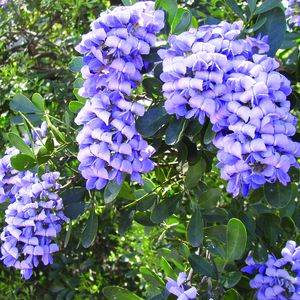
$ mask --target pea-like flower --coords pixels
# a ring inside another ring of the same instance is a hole
[[[176,281],[172,279],[167,277],[167,282],[168,280],[166,287],[169,292],[177,297],[177,299],[182,300],[192,300],[196,299],[197,293],[197,291],[195,287],[190,287],[185,284],[186,278],[187,278],[187,274],[183,272],[180,272]]]
[[[21,270],[21,274],[25,279],[29,279],[33,273],[33,268],[37,267],[41,261],[45,265],[52,264],[52,254],[58,251],[59,247],[53,240],[61,229],[61,223],[68,220],[64,215],[62,211],[62,200],[57,193],[61,186],[56,182],[60,174],[57,172],[43,174],[40,180],[36,173],[27,172],[25,177],[21,178],[20,187],[15,196],[15,201],[8,206],[5,212],[5,218],[6,226],[1,234],[1,239],[3,242],[1,249],[2,259],[5,266]]]
[[[300,299],[300,247],[298,247],[294,241],[288,241],[282,251],[282,257],[278,259],[273,255],[269,253],[267,262],[263,263],[256,263],[251,255],[246,260],[247,266],[242,269],[242,272],[255,276],[250,282],[251,288],[256,289],[255,298],[259,300],[274,300],[279,299],[283,300],[287,299],[291,299],[295,300]]]
[[[266,37],[239,39],[242,28],[242,22],[228,23],[224,21],[217,25],[207,25],[201,26],[197,29],[192,29],[177,36],[171,36],[169,40],[170,48],[162,50],[159,53],[163,60],[163,72],[160,77],[164,81],[163,90],[166,98],[165,107],[169,114],[174,114],[178,117],[197,118],[202,125],[207,117],[213,125],[213,130],[217,133],[213,143],[219,149],[218,156],[222,178],[228,180],[227,191],[237,196],[242,189],[243,196],[247,195],[250,189],[255,189],[267,182],[272,183],[278,180],[285,186],[290,180],[288,173],[291,167],[299,167],[296,158],[300,156],[300,144],[295,142],[290,138],[295,134],[296,117],[290,114],[290,103],[286,98],[291,92],[290,83],[284,76],[276,71],[279,65],[277,61],[265,54],[269,49]]]

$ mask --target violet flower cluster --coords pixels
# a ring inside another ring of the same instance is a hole
[[[56,182],[60,174],[57,172],[48,173],[44,174],[40,180],[37,175],[28,171],[17,183],[18,187],[18,191],[15,195],[15,201],[9,205],[5,212],[5,218],[6,226],[1,234],[1,239],[3,243],[1,247],[2,260],[6,267],[13,267],[20,270],[22,275],[25,279],[29,279],[33,273],[33,268],[37,267],[41,261],[45,265],[52,264],[52,254],[58,251],[59,247],[53,240],[61,229],[62,222],[68,220],[64,215],[62,211],[62,200],[57,193],[61,186]]]
[[[75,47],[77,51],[84,55],[84,66],[81,71],[84,79],[83,87],[79,90],[79,94],[84,97],[89,98],[75,120],[78,125],[84,125],[77,137],[79,148],[78,158],[80,162],[79,170],[87,181],[86,185],[87,189],[103,189],[109,180],[114,180],[119,184],[123,182],[124,173],[129,174],[132,181],[142,183],[141,174],[149,172],[155,167],[150,158],[154,151],[136,130],[135,125],[135,117],[144,115],[144,106],[130,100],[131,88],[135,88],[142,80],[142,69],[147,68],[147,63],[142,56],[150,53],[150,49],[156,42],[156,34],[164,27],[164,11],[154,11],[154,2],[150,1],[144,2],[138,2],[132,6],[120,7],[101,13],[99,18],[92,22],[90,32],[83,35],[81,43]]]
[[[0,160],[0,204],[8,200],[10,203],[5,212],[5,220],[6,224],[0,236],[2,241],[1,250],[1,259],[6,266],[21,270],[21,274],[25,279],[29,279],[33,273],[33,268],[38,266],[41,261],[45,265],[52,263],[52,253],[59,251],[58,244],[52,241],[60,230],[62,222],[69,220],[64,215],[62,211],[62,200],[57,193],[61,186],[56,182],[59,177],[59,172],[46,173],[39,179],[38,175],[28,171],[20,172],[12,168],[10,161],[11,157],[19,153],[18,149],[13,147],[6,150],[5,155]],[[46,123],[42,123],[41,127],[31,132],[31,136],[35,147],[42,146],[42,140],[46,137],[47,131],[47,127]],[[26,143],[30,145],[30,138],[26,133],[23,138]]]
[[[167,283],[166,288],[169,292],[179,298],[176,299],[183,300],[192,300],[196,299],[197,293],[197,291],[195,287],[190,287],[185,284],[186,278],[187,278],[187,274],[183,272],[180,272],[176,281],[172,279],[167,277]]]
[[[285,9],[285,14],[288,19],[288,22],[291,27],[300,27],[300,4],[299,0],[288,0],[288,6],[286,10]]]
[[[272,183],[278,180],[285,185],[291,180],[288,174],[290,167],[299,167],[295,157],[300,157],[300,144],[292,141],[291,136],[295,135],[297,118],[290,114],[290,103],[286,98],[291,92],[290,83],[285,77],[276,71],[279,65],[277,61],[265,54],[270,49],[265,38],[254,38],[238,39],[242,29],[242,21],[231,24],[224,21],[217,25],[207,25],[201,26],[197,29],[192,29],[177,36],[171,36],[169,40],[170,48],[166,50],[160,50],[159,54],[163,60],[163,72],[160,77],[164,81],[163,90],[166,98],[165,107],[169,114],[176,114],[176,117],[197,118],[202,125],[206,117],[210,120],[216,133],[214,144],[219,150],[217,155],[222,178],[228,180],[227,191],[237,197],[241,190],[245,197],[251,188],[255,189],[267,182]]]
[[[250,282],[251,288],[256,289],[255,298],[259,300],[288,300],[286,299],[296,300],[300,300],[300,247],[298,247],[294,241],[288,241],[283,249],[281,253],[282,257],[278,259],[273,255],[269,254],[267,262],[259,264],[255,262],[252,256],[249,256],[246,260],[247,266],[242,269],[241,271],[255,276]]]

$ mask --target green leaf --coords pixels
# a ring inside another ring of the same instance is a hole
[[[282,5],[281,0],[264,0],[261,5],[256,9],[255,14],[256,15],[258,15],[266,12],[271,10],[276,7],[282,8]]]
[[[225,288],[231,288],[235,286],[240,280],[242,276],[242,273],[239,271],[235,271],[231,272],[224,272],[222,275],[222,276],[221,280]]]
[[[147,96],[152,99],[158,99],[159,97],[163,97],[162,90],[162,82],[158,79],[154,77],[147,77],[149,78],[145,78],[142,82],[143,87]]]
[[[252,33],[258,30],[266,23],[267,19],[266,17],[260,17],[262,18],[258,18],[255,24],[248,30],[247,31],[248,33]]]
[[[69,105],[69,109],[72,113],[76,113],[85,105],[81,102],[77,101],[70,101]]]
[[[41,112],[41,110],[36,107],[27,97],[21,94],[16,94],[10,102],[9,104],[11,109],[16,112],[30,113],[34,113]]]
[[[155,188],[156,187],[154,183],[148,178],[145,177],[143,180],[144,182],[143,188],[147,193],[151,193]]]
[[[54,142],[51,136],[49,136],[46,141],[45,144],[45,146],[49,152],[52,152],[54,149]]]
[[[227,242],[226,257],[229,262],[232,261],[236,260],[241,258],[246,248],[247,236],[247,234],[246,229],[244,225],[239,219],[233,218],[231,219],[230,219],[227,225],[227,233],[226,231]]]
[[[230,7],[233,12],[243,20],[245,21],[245,17],[244,17],[242,9],[238,6],[235,0],[225,0],[225,1],[229,7]]]
[[[213,140],[215,136],[215,132],[212,129],[212,124],[208,124],[208,125],[205,131],[203,139],[204,144],[207,145],[211,143],[212,143]]]
[[[253,13],[255,11],[256,7],[256,0],[248,0],[248,6],[251,13]]]
[[[26,154],[34,158],[34,155],[31,149],[20,136],[14,133],[10,132],[9,134],[8,132],[8,137],[10,144],[20,150],[21,153]]]
[[[82,245],[85,249],[86,248],[90,247],[93,243],[97,235],[98,227],[98,216],[95,212],[94,208],[92,208],[90,212],[90,214],[85,227],[82,233]]]
[[[264,194],[267,201],[272,207],[278,208],[282,208],[287,205],[290,201],[292,197],[292,184],[288,184],[287,186],[283,186],[279,181],[276,182],[272,184],[266,183],[264,186]]]
[[[183,135],[186,125],[187,124],[186,119],[182,118],[181,119],[177,119],[168,125],[166,132],[166,136],[165,141],[167,145],[174,145],[178,143],[181,139]]]
[[[45,101],[43,97],[38,93],[34,93],[32,97],[32,101],[35,106],[41,111],[44,111],[45,109]]]
[[[214,226],[206,227],[204,231],[206,236],[207,235],[210,239],[211,238],[215,239],[223,243],[227,242],[226,241],[226,238],[225,233],[227,229],[228,228],[224,225],[212,225]]]
[[[115,181],[109,181],[104,190],[104,201],[106,204],[110,203],[114,200],[115,200],[119,193],[121,189],[122,185],[117,184]]]
[[[176,272],[174,271],[172,267],[167,260],[163,257],[161,257],[160,262],[160,266],[163,270],[166,276],[170,277],[171,278],[176,278],[177,276]]]
[[[260,29],[260,33],[264,35],[268,35],[268,43],[270,46],[270,51],[267,53],[271,56],[274,56],[277,51],[280,47],[282,43],[285,38],[286,26],[286,20],[284,11],[280,8],[276,7],[259,16],[259,18],[263,18],[264,17],[268,19]]]
[[[272,245],[278,241],[279,237],[279,236],[282,232],[281,224],[280,223],[280,219],[277,215],[270,213],[262,213],[260,214],[259,214],[256,221],[257,221],[257,231],[259,236],[264,237],[267,242],[271,245]]]
[[[241,297],[238,292],[234,289],[229,289],[231,290],[227,290],[224,295],[224,299],[222,300],[240,300],[241,298]]]
[[[147,268],[143,266],[141,267],[140,268],[140,272],[146,280],[148,282],[150,282],[156,285],[164,286],[165,284],[165,282],[161,278],[148,268]]]
[[[221,191],[217,188],[209,188],[208,190],[201,193],[198,200],[199,206],[201,206],[201,208],[210,209],[214,208],[217,204],[220,199],[221,193]]]
[[[173,214],[180,199],[181,195],[174,195],[160,202],[158,205],[157,204],[154,208],[151,214],[151,220],[155,223],[160,223],[166,219]]]
[[[26,154],[19,154],[12,156],[10,159],[11,164],[14,169],[20,171],[24,171],[32,169],[35,165],[36,167],[36,162],[34,158],[33,157]]]
[[[190,189],[195,187],[198,183],[200,179],[204,173],[205,172],[206,164],[205,160],[201,158],[195,165],[192,165],[189,167],[185,177],[185,185]]]
[[[151,208],[157,199],[159,197],[155,194],[150,194],[148,195],[140,201],[138,203],[136,207],[137,210],[141,211],[145,211]]]
[[[50,124],[49,127],[54,137],[57,141],[57,142],[61,144],[65,144],[65,135],[52,124]]]
[[[187,230],[187,234],[188,240],[192,247],[199,247],[201,244],[203,240],[204,234],[203,225],[204,227],[202,215],[199,207],[193,213],[188,226]]]
[[[120,287],[114,286],[108,286],[103,289],[103,293],[107,300],[144,300],[132,292],[131,292],[126,289]]]
[[[156,0],[155,3],[155,8],[156,10],[161,9],[165,11],[166,12],[168,24],[171,29],[171,26],[177,11],[177,0]]]
[[[47,148],[43,146],[41,146],[37,154],[37,158],[38,164],[43,164],[47,162],[50,158],[51,157]]]
[[[150,218],[150,212],[142,212],[138,211],[140,212],[136,212],[134,216],[134,220],[138,223],[144,226],[155,226],[155,225]]]
[[[77,73],[75,72],[80,72],[82,67],[83,67],[84,64],[83,61],[82,57],[74,57],[70,63],[69,68],[71,71]]]
[[[78,101],[84,104],[85,103],[87,99],[79,95],[78,91],[80,90],[78,88],[74,88],[73,91],[73,93]]]
[[[178,8],[175,16],[171,26],[171,34],[179,34],[183,32],[188,30],[191,25],[192,20],[192,16],[191,12],[187,9],[183,8]]]
[[[147,110],[143,117],[138,118],[136,122],[136,128],[139,133],[145,137],[150,137],[154,135],[169,119],[171,117],[167,113],[163,107],[155,107]]]
[[[75,219],[79,216],[84,213],[85,207],[85,203],[83,202],[85,195],[85,188],[79,187],[74,187],[64,191],[61,195],[62,200],[63,198],[64,209],[64,213],[67,217],[71,219]]]
[[[214,266],[206,259],[202,257],[195,254],[191,254],[188,259],[192,267],[194,272],[206,276],[214,278],[218,277],[217,276]]]

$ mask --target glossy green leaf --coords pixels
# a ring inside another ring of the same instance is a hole
[[[16,94],[10,102],[9,104],[11,109],[12,110],[16,112],[29,113],[37,113],[42,111],[34,105],[27,97],[21,94]]]
[[[216,188],[209,188],[208,190],[201,193],[198,200],[199,206],[202,208],[209,209],[213,208],[217,206],[218,201],[220,201],[221,193],[220,189]]]
[[[147,110],[143,116],[137,119],[136,124],[136,128],[139,133],[146,137],[150,137],[154,135],[162,126],[166,124],[170,117],[167,113],[163,107],[155,107]]]
[[[122,0],[123,5],[128,6],[133,4],[137,2],[139,0]]]
[[[81,96],[80,96],[78,92],[79,92],[79,88],[74,88],[73,91],[73,93],[78,101],[84,104],[86,102],[87,98],[85,98]]]
[[[248,0],[248,6],[251,13],[253,13],[255,11],[256,7],[256,0]]]
[[[174,145],[178,143],[181,139],[186,125],[186,119],[182,118],[180,119],[176,119],[171,123],[168,126],[166,132],[166,136],[165,141],[167,145]]]
[[[155,194],[150,194],[146,196],[140,201],[139,201],[136,207],[137,210],[141,211],[145,211],[151,208],[153,205],[157,200],[158,196]]]
[[[81,238],[82,245],[85,249],[86,248],[90,247],[93,243],[97,235],[98,227],[98,216],[95,212],[94,207],[92,210],[91,208],[90,214],[85,227],[82,233],[82,240]]]
[[[188,259],[192,267],[194,272],[206,276],[214,278],[218,277],[217,276],[216,271],[212,263],[211,263],[206,259],[198,255],[194,254],[191,254]]]
[[[187,230],[187,234],[188,240],[192,247],[199,247],[202,243],[204,235],[204,232],[203,225],[204,227],[202,215],[200,209],[201,208],[197,208],[193,213],[188,226]]]
[[[131,292],[126,289],[120,287],[114,286],[108,286],[103,289],[103,293],[107,300],[144,300],[132,292]]]
[[[34,155],[31,149],[20,136],[12,132],[10,132],[9,134],[8,132],[8,137],[10,144],[20,150],[21,153],[26,154],[32,157],[34,157]]]
[[[193,188],[198,184],[200,179],[204,173],[205,172],[206,164],[205,160],[204,159],[200,159],[196,164],[192,165],[189,167],[185,177],[185,184],[189,189]]]
[[[171,278],[176,278],[177,276],[176,272],[174,271],[172,267],[167,260],[163,257],[161,257],[160,262],[160,266],[163,270],[166,275],[167,276]]]
[[[227,288],[231,288],[235,286],[240,280],[242,276],[242,273],[239,271],[233,271],[231,272],[224,272],[222,275],[221,281],[222,281],[224,287]]]
[[[244,225],[239,219],[233,218],[231,219],[230,219],[227,225],[226,238],[227,236],[226,242],[227,240],[226,246],[227,244],[226,253],[226,257],[228,261],[233,261],[241,258],[244,253],[245,249],[246,249],[247,235],[246,229]]]
[[[151,214],[151,220],[155,223],[160,223],[169,217],[173,214],[180,199],[181,195],[174,195],[170,197],[169,197],[161,202],[155,206]]]
[[[82,57],[74,57],[70,63],[69,68],[71,71],[77,73],[75,72],[80,72],[80,71],[84,64],[83,61]]]
[[[43,164],[47,162],[50,158],[51,157],[49,152],[47,148],[43,146],[38,150],[37,157],[38,164]]]
[[[159,97],[163,97],[162,90],[162,82],[158,79],[154,77],[147,77],[149,78],[145,78],[142,82],[143,87],[145,91],[146,95],[152,99],[158,99]]]
[[[33,157],[26,154],[19,154],[12,156],[10,159],[11,164],[14,169],[20,171],[24,171],[32,169],[35,165],[36,167],[36,162],[34,158]]]
[[[261,5],[256,9],[255,14],[256,15],[258,15],[266,12],[271,10],[276,7],[282,8],[283,7],[281,1],[282,0],[264,0]]]
[[[52,124],[51,123],[49,127],[53,135],[57,142],[61,144],[65,144],[65,135],[56,127]]]
[[[191,25],[192,20],[192,16],[191,12],[187,9],[183,8],[178,8],[175,16],[173,21],[171,25],[171,34],[179,34],[183,32],[188,30]]]
[[[81,102],[77,101],[70,101],[69,105],[69,109],[72,113],[76,113],[85,105]]]
[[[40,111],[44,111],[45,109],[45,99],[38,93],[34,93],[32,97],[32,101],[33,103]]]
[[[224,225],[212,225],[214,226],[207,227],[204,229],[205,235],[209,237],[210,238],[212,238],[224,243],[226,242],[226,237],[225,233],[227,229],[228,228]]]
[[[84,213],[85,208],[85,204],[83,201],[85,197],[85,188],[79,187],[74,187],[64,191],[61,195],[62,200],[63,198],[64,209],[64,213],[67,217],[71,219],[75,219],[79,216]]]
[[[149,212],[145,212],[139,211],[137,212],[136,212],[134,216],[134,220],[138,223],[144,226],[155,226],[155,222],[154,224],[150,217],[151,215],[151,213]]]
[[[144,182],[143,189],[148,193],[152,192],[155,188],[156,187],[152,180],[149,180],[151,179],[145,177],[143,180]]]
[[[243,20],[245,20],[245,19],[242,9],[238,6],[236,1],[234,0],[225,0],[225,1],[229,7],[230,7],[233,12]]]
[[[271,206],[277,208],[281,208],[287,205],[290,201],[292,197],[292,184],[288,184],[287,186],[283,186],[280,182],[276,181],[276,182],[272,184],[266,183],[264,186],[264,194],[267,201]]]
[[[104,201],[106,204],[110,203],[117,198],[118,195],[121,189],[122,185],[117,184],[115,181],[109,181],[104,190]]]
[[[270,46],[270,51],[267,53],[271,56],[274,56],[277,51],[280,47],[285,37],[286,27],[286,20],[284,11],[280,8],[276,7],[259,16],[261,18],[265,17],[267,20],[260,29],[259,31],[264,35],[268,35],[268,43]]]

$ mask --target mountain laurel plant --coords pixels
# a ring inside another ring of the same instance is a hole
[[[78,56],[71,60],[70,69],[74,74],[74,101],[69,101],[67,111],[59,103],[51,103],[35,92],[30,98],[17,93],[10,102],[11,130],[5,134],[7,146],[0,160],[0,199],[5,214],[1,236],[1,260],[6,267],[20,270],[24,279],[37,278],[68,246],[73,237],[72,228],[82,226],[78,247],[89,248],[103,235],[101,244],[109,239],[108,226],[115,226],[119,235],[130,234],[130,226],[144,226],[145,236],[154,228],[156,232],[151,244],[155,259],[148,261],[149,257],[141,252],[142,262],[134,272],[136,286],[127,284],[116,286],[108,280],[101,291],[105,298],[117,300],[210,299],[300,299],[300,227],[298,194],[300,145],[298,129],[299,105],[299,3],[295,1],[268,0],[264,1],[203,1],[187,3],[173,0],[140,1],[124,0],[122,4],[102,11],[74,46]],[[3,11],[11,6],[9,1],[0,1]],[[224,12],[219,14],[211,12],[216,7]],[[75,291],[68,299],[75,298]]]

